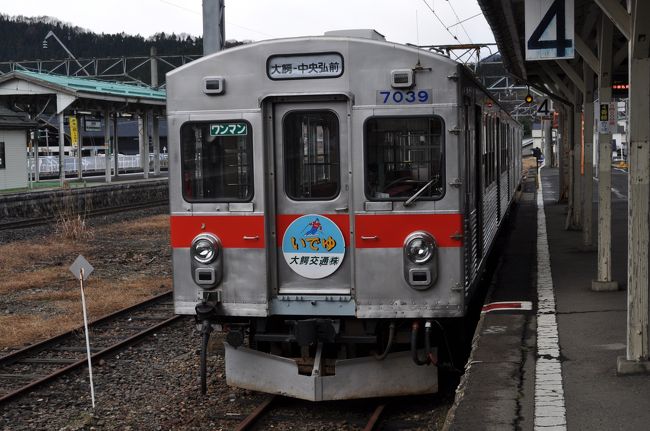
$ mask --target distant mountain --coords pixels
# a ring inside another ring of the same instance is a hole
[[[77,58],[125,57],[140,56],[149,56],[150,46],[155,46],[159,55],[202,55],[202,38],[183,34],[178,35],[172,34],[160,33],[146,39],[141,36],[134,36],[123,33],[117,34],[98,34],[60,21],[55,18],[44,16],[37,17],[11,16],[0,14],[0,62],[9,61],[64,59],[69,57],[62,47],[51,37],[48,41],[48,49],[43,48],[43,40],[49,31],[53,31],[57,36]],[[226,42],[227,47],[242,44],[239,42]]]

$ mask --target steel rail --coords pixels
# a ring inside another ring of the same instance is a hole
[[[52,338],[22,349],[0,358],[0,366],[11,365],[30,355],[37,354],[68,337],[74,336],[79,331],[84,329],[80,327],[56,336]],[[143,330],[129,337],[111,345],[91,355],[91,360],[94,362],[100,358],[125,347],[133,344],[142,338],[170,324],[183,317],[182,315],[175,315],[167,319]],[[75,362],[64,367],[60,368],[49,374],[20,387],[4,395],[0,396],[0,405],[34,388],[52,380],[75,369],[85,366],[88,358],[84,357]],[[171,291],[165,293],[137,304],[102,317],[91,322],[90,326],[95,326],[120,317],[131,312],[143,309],[171,295]]]
[[[387,404],[383,403],[378,405],[375,409],[368,422],[364,428],[364,431],[373,431],[379,422],[380,417],[384,410]]]
[[[87,363],[87,358],[85,357],[76,362],[57,370],[52,373],[45,376],[7,394],[0,398],[0,405],[26,392],[67,373],[77,368],[84,367]],[[112,345],[90,356],[93,363],[98,359],[114,351],[133,344],[136,341],[165,326],[166,326],[183,317],[182,315],[176,315],[158,324],[144,330],[126,339]]]
[[[267,411],[269,407],[277,397],[274,395],[269,397],[268,397],[245,418],[235,429],[237,431],[244,431],[250,429],[259,418]]]

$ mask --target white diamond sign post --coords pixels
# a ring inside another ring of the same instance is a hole
[[[79,280],[80,284],[81,297],[85,332],[87,356],[89,371],[89,375],[91,394],[92,407],[95,408],[95,399],[92,370],[92,362],[91,357],[89,335],[87,314],[83,282],[87,279],[94,269],[90,263],[80,254],[70,267],[69,269],[75,277]]]

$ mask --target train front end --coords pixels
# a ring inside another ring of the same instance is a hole
[[[329,400],[437,392],[437,360],[443,335],[437,319],[463,317],[466,293],[463,269],[463,225],[459,133],[459,66],[449,59],[385,41],[375,32],[357,33],[354,38],[339,34],[256,43],[205,57],[170,73],[167,80],[170,163],[171,236],[173,251],[175,312],[195,315],[205,341],[214,327],[227,331],[225,347],[227,381],[230,385],[311,400]]]

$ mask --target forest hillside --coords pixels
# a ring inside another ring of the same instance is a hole
[[[202,55],[202,38],[184,34],[174,34],[158,33],[148,38],[124,34],[98,34],[60,21],[55,18],[44,16],[37,17],[11,16],[0,14],[0,62],[33,60],[64,59],[69,57],[62,47],[52,38],[48,39],[47,49],[43,47],[43,40],[50,30],[57,36],[77,58],[132,57],[149,55],[151,45],[155,46],[159,55]],[[226,47],[237,45],[241,42],[227,42]]]

